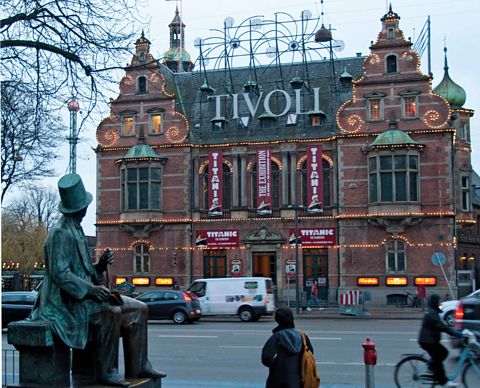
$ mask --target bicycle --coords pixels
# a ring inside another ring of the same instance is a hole
[[[428,368],[430,360],[428,355],[424,354],[405,354],[400,361],[396,364],[394,372],[394,379],[395,383],[398,388],[435,386],[440,384],[433,378],[432,372]],[[462,350],[459,358],[452,373],[447,375],[448,381],[454,381],[461,373],[462,377],[462,382],[466,388],[476,388],[480,387],[480,344],[477,342],[475,334],[468,330],[464,330],[465,340],[465,345]]]

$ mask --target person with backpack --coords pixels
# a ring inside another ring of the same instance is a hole
[[[323,309],[320,304],[318,297],[318,286],[317,281],[313,281],[311,285],[310,293],[310,297],[307,304],[307,311],[311,311],[311,307],[314,303],[317,306],[319,311]]]
[[[273,333],[262,348],[261,363],[270,369],[266,383],[266,388],[317,388],[319,385],[319,379],[313,356],[313,349],[310,340],[306,334],[295,329],[293,313],[289,307],[285,306],[281,306],[276,310],[274,318],[278,325],[272,331]]]

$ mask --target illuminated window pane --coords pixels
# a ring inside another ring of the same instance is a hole
[[[380,120],[381,118],[381,100],[379,99],[372,99],[374,100],[369,100],[369,119],[372,120]]]
[[[124,116],[122,119],[122,132],[124,136],[132,136],[135,134],[134,131],[134,120],[133,116]]]
[[[162,115],[160,114],[155,114],[150,116],[150,133],[153,134],[159,134],[163,133],[162,124]]]
[[[414,97],[404,97],[403,101],[404,103],[404,117],[409,118],[413,118],[417,117],[417,109],[416,98]]]

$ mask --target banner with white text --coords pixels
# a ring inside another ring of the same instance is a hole
[[[271,157],[271,149],[258,149],[257,152],[257,213],[260,215],[267,215],[272,214],[272,200],[271,185],[272,177],[270,155]]]
[[[323,213],[323,185],[322,162],[322,150],[321,146],[307,146],[307,213],[313,214]]]
[[[198,248],[230,248],[239,246],[239,234],[238,230],[234,229],[226,229],[224,230],[218,229],[214,230],[208,230],[196,231],[196,239],[195,246]]]
[[[223,189],[222,185],[223,181],[223,167],[222,163],[223,156],[223,152],[218,150],[214,150],[208,152],[208,191],[209,205],[208,216],[221,216],[223,213],[222,209],[223,195]]]

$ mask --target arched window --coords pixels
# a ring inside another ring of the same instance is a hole
[[[387,242],[386,249],[386,273],[404,273],[406,270],[406,250],[405,243],[401,240],[396,239],[392,239]]]
[[[149,246],[146,244],[138,244],[133,247],[134,261],[134,274],[148,273],[150,270],[150,265]]]
[[[147,80],[145,76],[140,76],[138,79],[137,92],[140,93],[147,93]]]
[[[323,206],[331,206],[331,168],[329,162],[322,158],[322,169],[323,181],[322,179],[323,187]],[[309,201],[307,198],[307,162],[305,161],[301,167],[301,193],[302,203],[305,207],[309,205]]]
[[[231,187],[232,175],[229,166],[223,162],[222,194],[223,199],[222,208],[223,210],[227,210],[231,208]],[[200,177],[201,181],[201,206],[204,210],[209,208],[208,197],[208,181],[209,167],[208,165],[204,168]]]
[[[280,168],[276,163],[271,161],[272,180],[271,184],[272,202],[272,208],[277,210],[280,206]],[[253,209],[257,208],[257,168],[256,163],[251,167],[250,176],[251,198],[250,204],[252,205],[250,207]]]
[[[386,72],[389,73],[396,73],[397,71],[397,59],[395,55],[390,55],[386,57]]]

